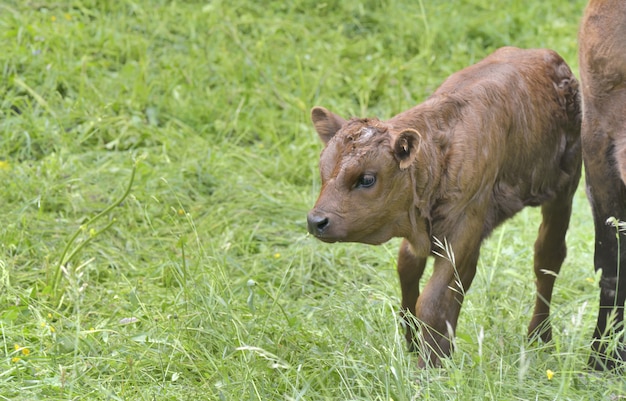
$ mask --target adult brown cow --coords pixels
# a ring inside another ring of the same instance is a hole
[[[495,227],[524,207],[541,205],[543,218],[535,245],[534,269],[537,279],[536,303],[528,333],[548,341],[552,335],[548,318],[553,285],[566,254],[565,237],[570,218],[572,198],[580,178],[581,161],[578,83],[563,59],[552,50],[523,50],[506,46],[480,62],[452,75],[424,102],[386,121],[353,118],[347,121],[320,106],[312,109],[312,121],[325,146],[320,161],[322,188],[315,206],[308,215],[308,230],[324,242],[343,241],[380,244],[394,237],[403,237],[397,265],[402,291],[402,306],[407,324],[407,341],[412,349],[419,345],[419,365],[438,365],[442,356],[448,355],[464,295],[474,278],[481,243]],[[447,242],[454,253],[455,262],[433,253],[434,239]],[[428,256],[435,256],[433,274],[420,295],[419,284]]]
[[[590,363],[595,369],[613,369],[626,361],[626,347],[623,342],[623,334],[624,304],[626,297],[626,272],[620,271],[620,265],[626,261],[626,238],[617,232],[615,221],[626,221],[626,0],[591,0],[586,9],[579,32],[579,57],[583,104],[582,137],[587,193],[593,212],[595,228],[595,243],[594,264],[596,271],[601,269],[599,315],[594,333],[593,351]],[[607,350],[610,338],[619,340],[613,350]]]

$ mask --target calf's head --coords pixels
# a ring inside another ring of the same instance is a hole
[[[321,192],[314,207],[307,216],[309,232],[324,242],[358,242],[372,244],[380,244],[394,237],[407,237],[411,232],[410,211],[415,200],[415,186],[411,170],[420,150],[421,137],[417,131],[410,129],[394,132],[393,126],[377,119],[354,119],[347,120],[321,107],[314,107],[311,114],[313,123],[321,139],[326,145],[321,155],[319,165],[322,183]]]

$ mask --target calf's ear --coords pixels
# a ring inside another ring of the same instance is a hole
[[[311,119],[320,138],[325,144],[337,133],[344,124],[346,120],[339,116],[322,107],[316,106],[311,111]]]
[[[394,154],[399,163],[400,170],[404,170],[412,165],[417,156],[421,139],[419,132],[413,129],[406,129],[400,133],[394,142],[393,147]]]

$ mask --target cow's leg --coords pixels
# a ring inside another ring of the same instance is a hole
[[[594,267],[596,271],[601,270],[600,287],[600,302],[597,323],[593,334],[592,355],[588,363],[595,369],[613,369],[626,360],[626,348],[623,344],[614,351],[607,350],[608,339],[612,338],[623,328],[624,306],[626,295],[626,236],[618,232],[617,228],[607,220],[614,218],[620,221],[626,221],[626,189],[620,175],[626,161],[626,157],[616,161],[620,154],[613,141],[603,134],[602,128],[585,132],[589,127],[583,125],[583,133],[587,134],[584,148],[587,194],[591,204],[594,218],[595,234]],[[623,337],[618,340],[623,343]]]
[[[555,281],[566,255],[566,248],[565,237],[569,224],[572,208],[572,200],[575,190],[575,185],[567,190],[561,193],[553,200],[542,205],[542,222],[539,229],[534,249],[534,271],[536,278],[536,286],[537,292],[534,311],[528,331],[530,339],[538,338],[547,343],[551,340],[551,327],[549,319],[552,294]]]
[[[449,240],[455,260],[454,265],[448,258],[436,256],[432,276],[417,300],[416,313],[420,326],[420,335],[419,342],[420,352],[419,367],[440,365],[440,358],[450,355],[452,342],[465,293],[469,288],[475,275],[481,240],[480,236],[475,235],[482,227],[468,227],[464,229],[460,224],[458,232],[466,237]]]
[[[621,344],[614,352],[608,349],[607,346],[617,333],[624,329],[623,321],[624,317],[624,305],[626,294],[626,252],[626,237],[622,234],[616,235],[617,230],[613,225],[600,221],[606,214],[598,215],[596,219],[596,236],[595,243],[594,264],[596,271],[601,269],[599,310],[596,327],[593,334],[592,354],[589,363],[596,370],[613,369],[621,362],[626,361],[626,348]],[[622,202],[626,202],[626,198],[622,198]],[[623,337],[618,340],[623,343]]]
[[[426,264],[426,257],[417,256],[408,241],[404,240],[400,247],[397,268],[400,281],[402,297],[402,309],[401,313],[405,325],[406,331],[405,337],[410,351],[416,351],[416,345],[414,339],[414,333],[416,332],[415,321],[415,310],[416,304],[419,294],[419,283],[424,271]]]

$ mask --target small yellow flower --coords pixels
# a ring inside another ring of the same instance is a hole
[[[9,162],[1,160],[0,161],[0,170],[3,170],[8,171],[10,169],[10,165]]]
[[[274,259],[275,258],[277,259],[281,257],[281,254],[279,253],[275,253],[274,255]]]
[[[51,325],[49,327],[51,333],[54,333],[55,332],[55,328]]]
[[[185,215],[185,211],[183,209],[179,209],[178,212],[178,214],[182,216],[183,215]]]
[[[52,318],[52,314],[50,313],[49,312],[47,316],[50,320]]]
[[[555,373],[552,370],[548,369],[546,371],[546,375],[548,380],[552,380],[554,376]]]
[[[55,17],[57,16],[52,15],[54,16],[50,16],[52,17],[50,18],[52,22],[55,22],[57,18]]]
[[[11,360],[12,363],[16,363],[20,361],[22,359],[18,357],[13,357]]]
[[[14,346],[14,350],[17,351],[21,351],[22,355],[26,356],[30,354],[30,350],[29,349],[25,347],[21,347],[19,344],[15,343]],[[18,357],[14,357],[16,358],[20,359]]]

